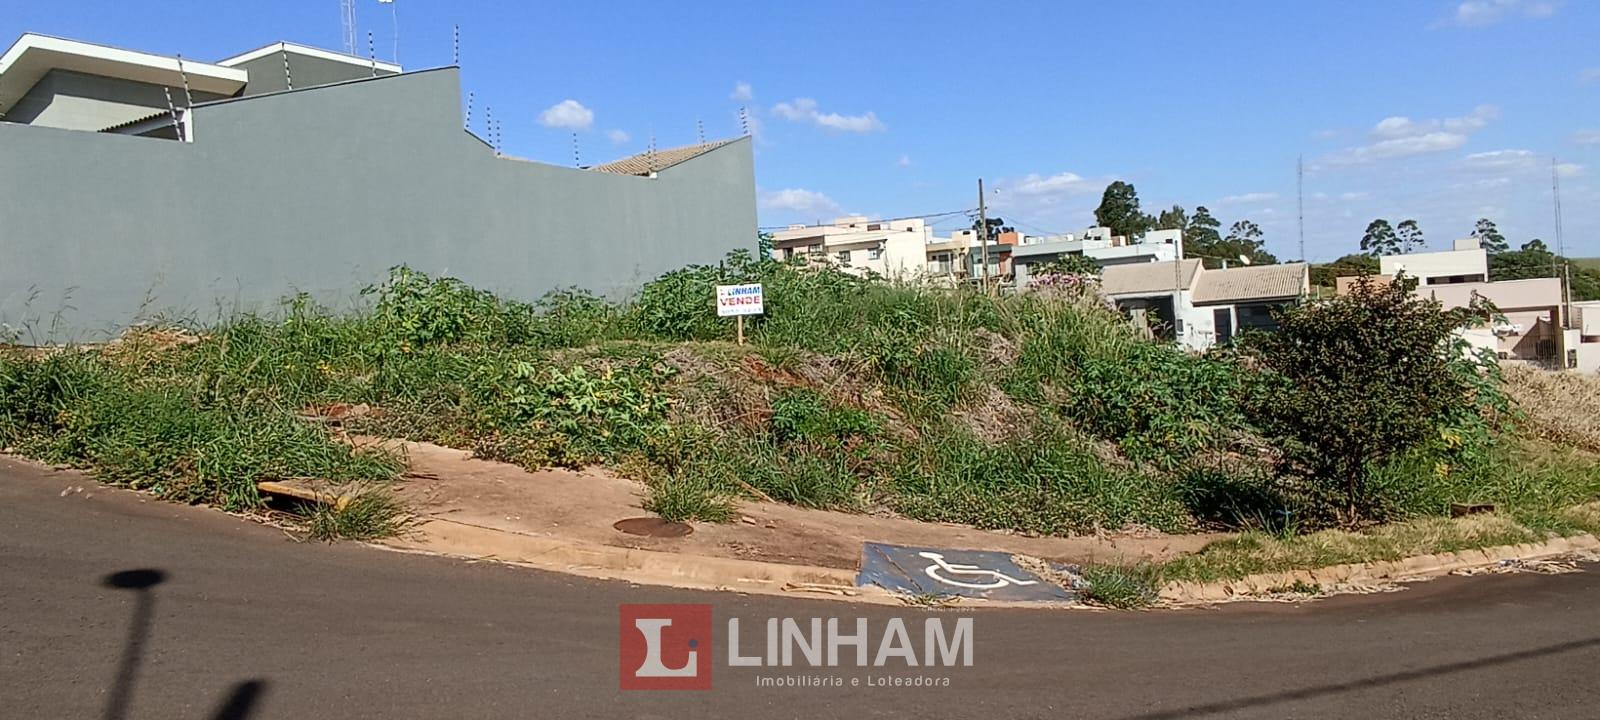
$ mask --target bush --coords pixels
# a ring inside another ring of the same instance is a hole
[[[780,442],[797,440],[832,444],[875,436],[880,430],[880,424],[869,413],[855,408],[834,406],[816,390],[800,388],[788,388],[777,393],[771,401],[772,414],[771,421],[774,438]]]
[[[1403,277],[1381,286],[1364,277],[1347,296],[1283,310],[1277,333],[1250,335],[1244,342],[1246,354],[1261,366],[1262,379],[1251,399],[1251,413],[1270,434],[1282,442],[1289,458],[1303,468],[1339,505],[1331,510],[1346,524],[1384,516],[1383,502],[1369,481],[1369,471],[1418,449],[1452,422],[1462,423],[1480,413],[1472,378],[1477,371],[1452,340],[1452,332],[1464,322],[1464,314],[1445,312],[1437,302],[1412,295],[1414,281]]]

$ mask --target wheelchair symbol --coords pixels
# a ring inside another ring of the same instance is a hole
[[[1025,586],[1036,584],[1038,581],[1013,578],[998,571],[983,569],[975,565],[949,563],[945,560],[943,554],[924,551],[918,554],[934,562],[925,569],[926,574],[934,580],[954,586],[980,590],[1000,588],[1009,585]],[[989,582],[962,582],[943,575],[957,575],[992,578]]]

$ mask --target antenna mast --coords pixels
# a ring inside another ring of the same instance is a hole
[[[345,55],[357,55],[356,22],[356,13],[355,0],[341,0],[341,15],[343,44]]]
[[[1297,158],[1297,205],[1299,252],[1301,263],[1306,261],[1304,225],[1303,186],[1303,155]]]
[[[1567,265],[1566,273],[1562,283],[1563,293],[1563,328],[1572,329],[1571,310],[1570,262],[1566,260],[1564,250],[1564,238],[1561,202],[1559,184],[1559,167],[1556,158],[1552,157],[1552,188],[1555,226],[1556,256],[1561,257]]]

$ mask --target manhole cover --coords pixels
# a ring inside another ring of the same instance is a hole
[[[685,523],[667,521],[658,517],[641,517],[621,520],[612,525],[616,530],[629,534],[643,536],[665,538],[686,536],[692,532],[692,527]]]

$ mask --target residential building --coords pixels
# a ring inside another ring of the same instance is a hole
[[[1418,278],[1420,286],[1468,283],[1480,283],[1488,281],[1488,269],[1487,254],[1475,237],[1454,241],[1452,250],[1435,252],[1380,256],[1380,275],[1392,277],[1402,272],[1411,277]]]
[[[787,260],[798,256],[831,264],[845,271],[863,275],[871,273],[886,277],[901,279],[921,278],[925,272],[926,260],[925,248],[932,238],[931,232],[922,219],[905,219],[889,221],[872,221],[862,216],[839,217],[828,225],[793,225],[772,235],[772,257]]]
[[[1500,311],[1501,319],[1488,327],[1461,334],[1473,345],[1491,350],[1502,359],[1529,362],[1552,368],[1569,367],[1578,362],[1579,345],[1583,344],[1581,333],[1566,330],[1562,312],[1563,298],[1562,280],[1554,277],[1489,282],[1488,256],[1475,237],[1454,241],[1453,250],[1380,257],[1380,274],[1374,278],[1376,282],[1390,282],[1400,273],[1417,280],[1416,294],[1439,301],[1447,309],[1469,307],[1477,297],[1490,302]],[[1338,278],[1338,292],[1347,294],[1354,278]]]
[[[1569,353],[1569,369],[1590,374],[1600,372],[1600,300],[1571,302],[1573,328],[1568,331],[1566,347]]]
[[[1278,327],[1272,311],[1300,302],[1309,292],[1309,266],[1303,263],[1207,269],[1199,258],[1174,261],[1116,264],[1104,268],[1101,275],[1101,291],[1138,326],[1148,328],[1153,337],[1180,342],[1182,346],[1196,351],[1231,342],[1242,330],[1271,331]]]
[[[1090,259],[1103,268],[1115,265],[1135,263],[1170,262],[1182,252],[1182,230],[1150,231],[1141,242],[1131,242],[1123,236],[1112,236],[1109,228],[1095,227],[1080,235],[1025,236],[1012,250],[1011,257],[1015,267],[1015,282],[1018,287],[1026,286],[1036,274],[1036,268],[1068,256],[1079,255]]]
[[[398,66],[283,42],[212,63],[28,34],[0,56],[0,223],[0,324],[56,327],[57,339],[96,340],[156,313],[206,322],[237,311],[273,309],[286,293],[301,292],[341,306],[396,265],[453,277],[509,297],[531,300],[553,288],[577,286],[605,294],[626,294],[657,274],[691,263],[714,263],[728,250],[751,245],[756,226],[753,160],[748,138],[658,150],[585,170],[510,158],[466,128],[457,67],[404,72]]]

